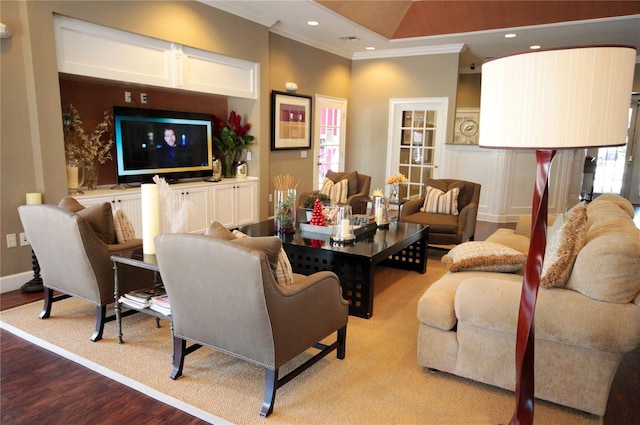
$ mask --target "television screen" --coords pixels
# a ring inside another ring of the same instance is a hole
[[[212,121],[210,115],[205,114],[118,107],[114,107],[114,120],[118,183],[127,183],[152,181],[153,176],[157,174],[169,181],[174,181],[181,178],[192,178],[212,175]]]

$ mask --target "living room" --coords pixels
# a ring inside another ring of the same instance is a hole
[[[372,177],[372,187],[383,187],[386,174],[386,153],[389,98],[420,97],[436,97],[459,98],[459,53],[453,53],[375,60],[353,61],[269,32],[267,28],[197,2],[135,2],[93,3],[60,1],[56,2],[2,2],[2,19],[15,29],[9,48],[6,39],[2,41],[3,68],[2,137],[5,141],[2,147],[2,234],[16,233],[22,230],[16,209],[24,203],[24,193],[42,192],[46,203],[56,203],[66,194],[61,109],[67,101],[87,101],[91,95],[83,99],[83,83],[89,85],[93,94],[96,82],[59,75],[56,64],[56,50],[53,35],[53,14],[64,15],[116,29],[176,42],[259,64],[259,100],[211,96],[182,97],[179,92],[123,83],[109,89],[113,99],[105,106],[124,105],[123,91],[130,90],[137,98],[142,91],[150,95],[150,106],[163,97],[170,103],[172,93],[180,103],[179,110],[191,108],[224,116],[229,110],[239,110],[251,124],[257,141],[249,167],[250,175],[259,179],[259,216],[262,221],[273,214],[271,176],[290,173],[300,182],[299,191],[312,189],[312,155],[302,159],[299,150],[272,152],[269,147],[270,131],[269,91],[283,89],[287,81],[296,81],[301,93],[312,95],[316,93],[349,100],[349,130],[345,165],[347,169],[366,170]],[[514,188],[505,196],[500,184],[491,185],[492,175],[487,172],[497,162],[473,147],[464,152],[488,165],[481,170],[457,169],[454,177],[483,181],[483,213],[498,222],[516,213],[495,208],[508,200],[517,208],[530,202],[530,186]],[[31,253],[29,247],[7,248],[2,244],[2,280],[17,275],[21,280],[31,272]],[[572,205],[569,200],[576,190],[575,182],[566,182],[555,195],[553,208],[560,211]],[[101,171],[101,185],[115,184],[115,174],[107,165]],[[640,72],[637,64],[634,91],[640,91]],[[101,94],[94,107],[101,112],[105,98]],[[456,102],[449,101],[449,116],[455,116]],[[70,86],[75,86],[75,97],[64,95]],[[563,165],[574,164],[575,158],[563,158]],[[454,131],[451,118],[447,130],[449,138]],[[533,164],[533,160],[525,158],[523,162]]]

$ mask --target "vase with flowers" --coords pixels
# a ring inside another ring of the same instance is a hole
[[[390,198],[393,202],[398,200],[398,185],[407,185],[408,181],[407,177],[402,173],[398,172],[397,174],[391,176],[386,179],[386,184],[391,185],[391,193]]]
[[[232,177],[233,163],[240,161],[244,152],[253,144],[254,136],[247,134],[251,127],[250,122],[243,125],[241,116],[232,110],[226,123],[219,118],[213,115],[214,133],[214,142],[215,146],[220,152],[224,165],[223,171],[225,179]]]
[[[113,144],[112,121],[112,116],[110,112],[106,110],[103,113],[103,119],[91,133],[87,134],[83,127],[83,122],[77,109],[74,105],[70,104],[63,111],[63,125],[65,149],[66,156],[68,161],[72,159],[81,163],[84,169],[84,180],[89,190],[93,190],[97,189],[98,179],[98,170],[99,164],[103,164],[112,159],[111,148]]]

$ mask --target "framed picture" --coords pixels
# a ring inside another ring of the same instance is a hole
[[[272,121],[271,150],[302,149],[311,149],[312,115],[312,96],[300,95],[276,91],[272,91],[271,108]]]
[[[480,112],[479,108],[460,108],[456,110],[453,144],[466,144],[477,145],[479,137],[479,120]]]

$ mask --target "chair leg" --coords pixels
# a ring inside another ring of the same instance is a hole
[[[44,287],[44,302],[43,309],[41,312],[39,316],[40,319],[45,319],[50,317],[51,309],[53,301],[53,295],[54,291],[50,288]]]
[[[266,417],[270,415],[273,411],[277,387],[278,387],[278,369],[266,369],[265,391],[263,403],[260,413],[261,416]]]
[[[184,363],[184,359],[186,354],[186,340],[179,337],[173,336],[173,369],[169,377],[174,380],[181,376],[182,374]]]
[[[346,332],[347,328],[346,325],[345,326],[339,329],[338,328],[337,339],[338,344],[337,349],[337,358],[339,359],[343,359],[345,358],[346,350]]]
[[[95,330],[91,338],[91,341],[94,342],[98,341],[102,339],[104,327],[106,321],[106,305],[102,306],[96,306],[96,323]]]

